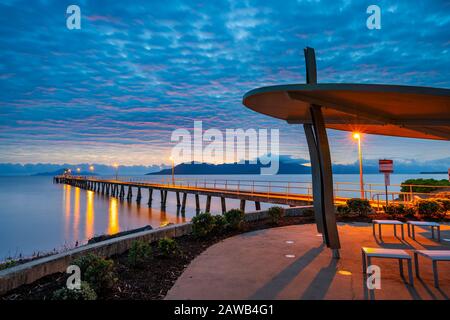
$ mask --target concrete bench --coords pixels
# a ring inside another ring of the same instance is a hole
[[[371,265],[372,258],[397,259],[398,258],[400,275],[403,277],[404,273],[403,272],[403,260],[407,260],[409,281],[410,285],[414,286],[412,270],[412,266],[411,257],[406,251],[399,249],[370,248],[366,247],[362,247],[363,274],[366,274],[367,270],[367,265]]]
[[[409,221],[407,222],[408,232],[408,236],[415,240],[415,228],[416,226],[423,227],[429,227],[431,228],[432,238],[433,240],[435,238],[434,234],[435,228],[437,232],[437,239],[439,243],[440,241],[440,224],[439,224],[435,222],[417,221]]]
[[[434,281],[434,285],[437,289],[439,286],[438,275],[437,262],[440,261],[450,261],[450,250],[415,250],[414,252],[415,268],[416,275],[419,279],[420,276],[419,271],[419,266],[418,255],[428,258],[432,261],[433,273]]]
[[[401,237],[404,241],[404,231],[403,227],[404,223],[400,221],[396,220],[373,220],[372,222],[373,224],[372,226],[373,230],[373,234],[375,238],[376,237],[375,232],[375,225],[378,224],[378,230],[380,241],[382,238],[382,230],[381,226],[384,225],[393,225],[394,231],[394,236],[397,237],[397,228],[396,230],[397,225],[400,225],[401,229]]]

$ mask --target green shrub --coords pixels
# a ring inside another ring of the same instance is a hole
[[[314,209],[306,209],[304,210],[303,211],[303,216],[306,217],[313,217],[315,214]]]
[[[128,253],[128,263],[132,266],[136,267],[137,266],[141,266],[147,261],[151,254],[151,247],[149,243],[145,241],[133,241],[133,242],[130,249]]]
[[[7,259],[5,262],[1,263],[0,264],[0,270],[2,270],[16,266],[18,263],[18,262],[12,259]]]
[[[192,218],[192,231],[194,235],[195,236],[199,237],[203,237],[209,234],[214,228],[214,219],[210,213],[201,213]]]
[[[438,201],[425,199],[419,199],[421,200],[416,200],[414,204],[418,213],[423,216],[425,217],[429,217],[438,216],[443,213],[443,208],[441,204]]]
[[[213,230],[216,232],[222,232],[225,228],[227,222],[226,221],[224,217],[225,216],[219,215],[214,215],[213,218],[213,222],[214,226]]]
[[[450,199],[438,198],[434,198],[431,200],[434,200],[438,202],[441,206],[443,211],[445,212],[449,212],[450,210]]]
[[[174,256],[178,253],[179,247],[178,249],[178,245],[174,239],[168,238],[164,238],[159,240],[158,245],[158,249],[162,256],[167,257]]]
[[[386,214],[393,215],[404,215],[405,213],[405,205],[403,204],[393,203],[389,203],[388,205],[383,207]]]
[[[57,290],[53,292],[52,299],[53,300],[96,300],[97,296],[94,290],[90,287],[89,283],[83,281],[82,280],[80,289],[69,289],[66,287]]]
[[[224,214],[224,217],[226,221],[228,226],[232,229],[236,229],[235,230],[240,228],[244,219],[244,215],[245,215],[243,211],[238,209],[231,209]]]
[[[412,205],[405,205],[404,208],[404,217],[414,217],[414,216],[416,213],[416,208]]]
[[[342,205],[338,205],[336,209],[337,209],[337,213],[342,216],[347,216],[351,214],[351,211],[348,205],[346,204],[340,204]]]
[[[347,205],[352,213],[355,213],[361,216],[366,216],[373,211],[368,200],[364,199],[354,198],[346,200]]]
[[[79,258],[74,261],[74,264],[80,267],[82,279],[88,282],[93,289],[98,292],[111,288],[116,280],[114,276],[113,269],[113,261],[108,259],[103,258],[93,254],[89,254]]]
[[[431,179],[425,179],[419,178],[421,179],[409,179],[401,183],[401,192],[411,192],[411,187],[413,192],[420,193],[429,193],[438,189],[443,189],[441,188],[437,188],[440,186],[450,186],[450,182],[448,180],[444,179],[439,180]],[[407,185],[422,185],[420,186],[409,186]],[[438,187],[432,187],[434,186],[438,186]]]
[[[268,214],[270,222],[274,224],[279,224],[280,221],[283,216],[284,216],[285,212],[284,208],[276,206],[275,206],[268,209]]]

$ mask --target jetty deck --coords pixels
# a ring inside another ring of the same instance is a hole
[[[184,213],[189,195],[194,195],[196,211],[201,211],[199,196],[206,196],[206,202],[204,211],[209,212],[211,207],[211,201],[213,197],[221,199],[221,206],[222,212],[226,211],[226,199],[240,199],[240,209],[245,211],[247,202],[254,202],[256,211],[261,209],[261,203],[268,203],[282,205],[297,206],[312,205],[313,201],[312,187],[310,183],[290,182],[276,182],[228,180],[220,180],[202,181],[177,179],[176,181],[166,180],[161,182],[149,181],[132,181],[95,177],[87,177],[67,175],[53,177],[56,183],[62,183],[71,185],[123,200],[142,202],[146,196],[149,207],[153,202],[153,192],[160,192],[161,207],[165,208],[168,193],[173,192],[176,196],[177,205]],[[384,205],[384,201],[380,201],[380,194],[375,185],[371,186],[366,197],[375,208]],[[336,183],[335,188],[335,194],[341,193],[346,194],[359,192],[358,190],[343,184]],[[334,196],[334,205],[343,204],[353,196]],[[404,195],[410,196],[410,192]]]

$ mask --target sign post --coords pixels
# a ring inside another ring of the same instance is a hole
[[[393,171],[393,160],[384,159],[380,159],[379,162],[379,172],[384,173],[385,189],[386,203],[386,207],[388,204],[388,187],[390,184],[390,175]]]

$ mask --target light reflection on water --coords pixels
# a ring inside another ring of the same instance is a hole
[[[120,229],[118,219],[118,209],[117,204],[118,200],[115,198],[110,198],[109,205],[109,223],[108,232],[109,234],[113,234],[118,233]]]
[[[0,177],[0,261],[10,257],[29,256],[38,252],[48,252],[55,249],[59,251],[86,243],[92,237],[104,234],[112,234],[149,225],[155,228],[172,223],[180,223],[188,221],[195,214],[194,201],[188,201],[185,214],[177,213],[176,201],[174,195],[169,195],[165,211],[161,209],[160,204],[159,193],[153,192],[153,208],[148,208],[148,193],[143,192],[142,204],[137,204],[134,196],[132,203],[69,185],[53,184],[51,177]]]

